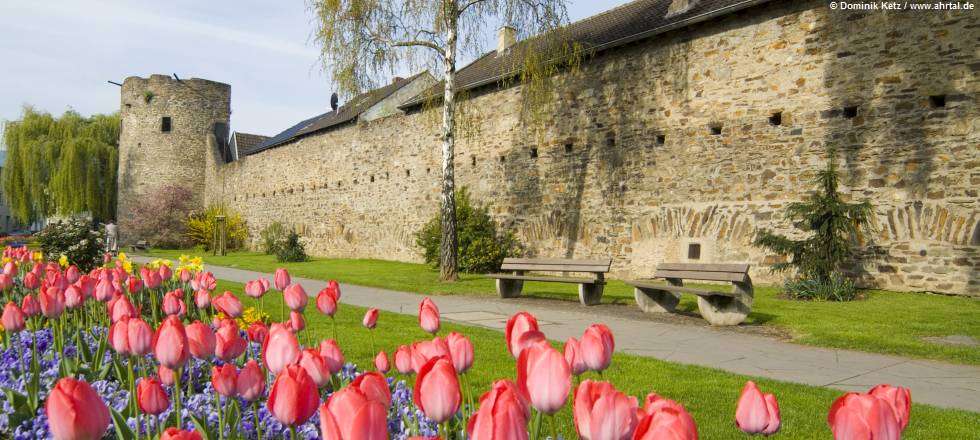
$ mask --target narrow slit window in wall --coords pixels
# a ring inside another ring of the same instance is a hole
[[[946,95],[933,95],[928,98],[931,108],[944,108],[946,105]]]
[[[770,125],[775,126],[780,126],[782,123],[782,117],[781,112],[775,112],[770,115],[769,120]]]
[[[164,132],[171,132],[172,128],[172,121],[171,117],[167,116],[163,116],[165,117],[162,117],[161,127],[161,131]]]
[[[688,259],[695,260],[700,259],[701,253],[701,245],[698,243],[688,243]]]
[[[531,148],[530,151],[530,157],[533,159],[538,157],[538,152],[537,148]]]
[[[711,135],[715,135],[715,136],[723,134],[722,133],[722,126],[720,125],[712,125],[709,130]]]
[[[856,106],[848,106],[843,108],[843,112],[842,113],[844,118],[848,119],[852,119],[856,117],[858,113],[858,107]]]
[[[665,143],[666,136],[663,134],[658,134],[655,139],[657,145],[664,145]]]
[[[564,152],[569,154],[573,152],[573,144],[570,142],[564,144],[564,150],[566,151]]]

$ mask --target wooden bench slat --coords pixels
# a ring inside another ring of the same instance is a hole
[[[608,272],[608,267],[589,265],[575,265],[571,264],[559,265],[516,264],[511,264],[505,263],[500,266],[502,271],[516,270],[533,271],[575,272],[584,272],[603,273]]]
[[[657,270],[695,271],[696,272],[730,272],[743,273],[747,272],[750,266],[749,264],[721,264],[699,263],[662,263],[657,266]]]
[[[690,271],[668,270],[658,269],[653,277],[659,278],[674,278],[698,280],[713,281],[745,282],[748,278],[746,273],[720,272],[706,272]]]
[[[700,296],[719,296],[734,297],[735,293],[701,289],[679,286],[673,286],[637,280],[635,281],[627,281],[627,284],[637,287],[651,289],[682,293],[688,293]]]
[[[530,276],[507,274],[489,274],[484,276],[489,278],[500,279],[521,280],[528,281],[559,282],[581,284],[595,284],[597,280],[590,278],[560,277]]]
[[[611,265],[611,259],[555,259],[543,258],[539,259],[527,258],[505,258],[502,264],[542,264],[546,265],[557,264],[594,265],[599,266],[607,266]]]

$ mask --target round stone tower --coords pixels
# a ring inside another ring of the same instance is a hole
[[[217,145],[224,142],[227,135],[230,112],[230,85],[196,78],[179,80],[165,75],[153,75],[148,78],[128,77],[121,86],[121,124],[117,186],[117,220],[122,240],[127,243],[138,239],[129,227],[135,219],[134,211],[144,196],[151,196],[164,185],[179,185],[191,190],[192,204],[195,208],[203,206],[208,164],[214,164],[212,156],[217,154]]]

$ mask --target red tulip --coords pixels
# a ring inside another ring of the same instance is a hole
[[[262,357],[267,369],[276,374],[284,370],[286,366],[296,364],[300,356],[300,350],[297,338],[289,329],[282,324],[278,323],[273,323],[268,336],[266,339],[262,349]]]
[[[266,293],[267,289],[267,285],[258,280],[248,281],[245,285],[244,290],[247,295],[253,298],[258,299],[262,297]]]
[[[247,334],[250,341],[260,344],[263,344],[269,332],[269,328],[261,322],[256,321],[252,323],[247,330]]]
[[[6,273],[0,273],[0,291],[4,291],[13,286],[13,279],[10,274],[5,272]],[[7,265],[13,264],[12,262],[8,262]]]
[[[12,301],[8,301],[3,310],[3,314],[0,318],[4,331],[12,333],[23,331],[25,328],[25,315],[17,305]]]
[[[236,296],[229,291],[225,291],[222,295],[215,297],[212,301],[215,308],[230,318],[237,318],[241,316],[243,312],[243,306]]]
[[[130,318],[126,326],[127,332],[127,339],[129,351],[132,355],[139,356],[144,356],[152,351],[153,331],[149,324],[140,318]]]
[[[201,289],[196,291],[194,295],[194,300],[195,304],[198,309],[205,309],[209,307],[211,302],[211,297],[209,291]]]
[[[197,285],[194,290],[201,290],[214,291],[216,287],[216,280],[214,276],[211,272],[200,272],[197,277]]]
[[[580,342],[581,355],[585,364],[590,370],[600,372],[604,370],[609,366],[615,346],[613,335],[609,328],[603,324],[592,324],[585,332]]]
[[[103,302],[107,302],[113,297],[114,289],[111,278],[107,276],[100,279],[97,284],[95,290],[95,297],[98,301]]]
[[[383,404],[386,409],[390,407],[392,402],[392,398],[389,386],[385,376],[377,372],[368,372],[360,375],[351,383],[351,387],[357,388],[362,392],[370,399],[374,400]]]
[[[436,334],[440,327],[440,315],[438,307],[430,298],[426,297],[421,302],[419,306],[418,317],[420,327],[425,331],[432,334]]]
[[[308,301],[308,297],[301,284],[296,283],[287,286],[283,292],[284,301],[288,308],[294,311],[303,311]]]
[[[186,312],[186,306],[183,300],[183,292],[180,288],[176,290],[165,293],[162,305],[162,309],[165,314],[172,315],[183,316]]]
[[[173,272],[169,266],[163,263],[158,270],[158,275],[162,282],[170,280],[173,276]]]
[[[334,340],[330,339],[321,342],[319,346],[319,351],[332,375],[339,372],[343,366],[345,359],[343,354],[338,344]]]
[[[450,332],[445,339],[447,345],[454,365],[458,373],[462,374],[469,370],[473,363],[474,349],[472,342],[465,336],[456,332]]]
[[[9,261],[3,265],[2,274],[4,275],[11,276],[17,273],[17,266],[15,262],[13,261]]]
[[[534,408],[543,413],[552,414],[558,411],[566,403],[571,386],[571,374],[570,369],[562,354],[550,346],[542,344],[543,345],[534,345],[522,351],[518,359],[517,367],[518,377],[517,384],[525,395],[529,396],[531,404]]]
[[[37,274],[33,272],[29,272],[24,275],[22,282],[25,288],[32,290],[36,289],[40,286],[40,281]]]
[[[305,320],[302,313],[295,311],[291,311],[289,320],[290,328],[295,334],[305,329],[306,325]]]
[[[247,343],[242,337],[237,326],[233,320],[225,319],[215,334],[215,348],[214,352],[217,357],[229,363],[243,354],[246,348]]]
[[[169,386],[174,385],[175,381],[175,375],[176,373],[172,370],[162,365],[158,365],[157,374],[162,384]]]
[[[225,364],[220,367],[216,366],[212,367],[211,376],[211,382],[214,389],[219,395],[230,398],[237,396],[237,372],[233,364]]]
[[[28,294],[23,297],[21,305],[21,309],[27,317],[37,316],[40,312],[40,307],[37,301],[31,294]]]
[[[412,364],[412,355],[411,348],[406,345],[402,345],[394,352],[394,359],[396,370],[402,374],[409,374],[414,372]]]
[[[528,312],[518,312],[509,319],[506,326],[505,337],[508,349],[514,358],[518,357],[520,353],[520,346],[518,343],[522,335],[528,331],[538,331],[538,324],[536,318]]]
[[[181,430],[175,427],[169,427],[164,431],[159,440],[202,440],[201,434],[195,431],[189,431]]]
[[[287,270],[283,268],[277,268],[274,274],[274,281],[276,289],[282,291],[291,284],[290,276]]]
[[[77,266],[75,265],[70,265],[66,270],[65,274],[65,278],[68,283],[74,283],[80,278],[81,274]]]
[[[514,383],[508,380],[497,380],[489,391],[480,398],[479,409],[470,419],[467,425],[467,432],[472,440],[528,440],[527,426],[530,416],[529,406],[526,397],[522,394]]]
[[[117,297],[113,300],[112,300],[107,304],[110,311],[110,318],[113,323],[125,317],[128,318],[134,318],[139,316],[139,314],[135,307],[127,297],[123,295]]]
[[[147,377],[140,379],[136,390],[138,407],[144,414],[159,415],[168,409],[170,405],[169,398],[160,381],[156,379]]]
[[[694,420],[682,405],[674,401],[663,398],[652,392],[647,396],[645,405],[640,414],[640,419],[633,437],[634,440],[659,440],[666,439],[689,440],[698,440],[697,428]]]
[[[143,288],[143,284],[141,280],[134,277],[132,277],[127,280],[127,289],[130,294],[134,294],[139,291]]]
[[[189,345],[183,324],[177,316],[172,315],[165,318],[163,322],[155,334],[153,343],[154,349],[154,354],[160,364],[165,366],[170,369],[177,370],[183,366],[189,356]]]
[[[377,308],[371,308],[366,312],[362,321],[363,326],[369,329],[374,329],[377,323],[379,312]]]
[[[581,383],[575,392],[573,410],[575,425],[580,438],[587,440],[627,440],[631,438],[638,423],[637,417],[638,405],[635,397],[628,396],[615,389],[613,385],[607,382],[597,382],[587,379]]]
[[[421,409],[428,418],[438,423],[442,423],[453,417],[459,409],[461,401],[461,392],[457,374],[450,359],[444,356],[431,359],[419,370],[414,389],[413,399],[417,407]]]
[[[902,387],[895,387],[885,384],[881,384],[872,388],[868,393],[881,399],[890,405],[900,425],[902,431],[904,431],[910,421],[911,401],[910,389]]]
[[[182,283],[186,284],[187,283],[191,280],[193,276],[190,270],[185,268],[180,270],[178,276],[181,282]]]
[[[162,280],[158,272],[152,271],[148,271],[143,277],[143,282],[147,288],[152,289],[158,288],[161,284]]]
[[[337,309],[337,299],[334,295],[334,291],[328,287],[321,290],[318,294],[316,300],[316,307],[322,314],[333,317]]]
[[[331,290],[336,301],[339,302],[341,296],[341,292],[339,283],[335,280],[329,280],[327,284],[327,288]]]
[[[214,332],[211,327],[198,321],[196,321],[186,326],[185,330],[189,345],[189,351],[191,355],[198,359],[210,359],[215,353],[216,338]]]
[[[383,404],[372,399],[355,386],[348,386],[333,394],[319,409],[321,433],[324,440],[387,440],[387,410]]]
[[[580,375],[587,371],[587,367],[582,359],[580,345],[579,341],[573,337],[570,337],[566,342],[564,349],[564,356],[571,369],[572,374],[576,376]]]
[[[374,359],[374,363],[377,371],[385,375],[390,369],[390,365],[388,357],[385,351],[380,351]]]
[[[737,426],[744,432],[751,434],[762,434],[769,435],[778,431],[781,423],[778,403],[774,395],[762,393],[753,381],[748,381],[744,386],[737,405],[735,418]]]
[[[530,347],[539,345],[550,346],[544,334],[540,331],[532,330],[523,333],[518,339],[517,345],[518,353],[522,352]]]
[[[902,430],[901,425],[890,403],[885,400],[870,394],[848,393],[839,398],[832,404],[828,416],[828,423],[836,440],[860,440],[864,439],[873,440],[900,440]]]
[[[443,338],[437,337],[429,341],[422,341],[412,344],[411,354],[412,356],[412,370],[417,372],[421,370],[422,366],[432,359],[439,357],[446,357],[451,359],[451,354],[448,346],[446,342]]]
[[[283,424],[294,426],[304,423],[316,410],[319,403],[319,397],[316,385],[303,368],[297,365],[288,365],[278,375],[272,386],[267,403],[268,410]]]
[[[324,358],[316,349],[308,348],[302,351],[299,364],[307,373],[313,381],[318,387],[322,387],[329,383],[331,378],[331,372],[328,367]]]
[[[39,294],[39,301],[42,314],[46,317],[52,319],[57,318],[64,312],[65,306],[65,300],[64,293],[56,287],[48,287],[47,289],[43,289]]]
[[[128,341],[128,323],[131,318],[125,317],[110,325],[108,336],[109,345],[121,356],[127,356],[131,354]]]
[[[239,373],[236,382],[236,391],[238,395],[247,401],[253,401],[260,397],[265,389],[265,375],[261,370],[257,363],[254,359],[250,359],[245,365]]]
[[[110,423],[110,415],[107,406],[96,392],[87,382],[68,377],[59,379],[46,399],[45,408],[51,435],[57,440],[96,440],[102,437]]]
[[[79,307],[84,301],[85,297],[83,291],[78,287],[74,285],[71,285],[66,288],[65,293],[65,307],[72,309]]]

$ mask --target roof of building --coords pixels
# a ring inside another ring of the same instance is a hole
[[[570,24],[562,29],[562,40],[578,44],[582,49],[596,53],[734,12],[772,0],[637,0]],[[498,82],[516,75],[524,63],[524,56],[529,45],[548,44],[546,38],[532,37],[516,43],[510,50],[498,55],[496,50],[492,50],[457,71],[456,80],[458,85],[457,90],[466,90]],[[441,99],[442,81],[403,104],[403,108],[416,106],[433,99]]]
[[[253,134],[239,132],[235,132],[232,136],[234,137],[233,141],[237,149],[237,154],[240,156],[251,154],[256,149],[264,142],[271,138],[268,136]]]
[[[427,72],[421,72],[408,78],[396,78],[391,84],[359,94],[337,109],[310,118],[299,123],[268,139],[247,154],[252,154],[290,142],[304,136],[344,124],[355,120],[362,113]]]

